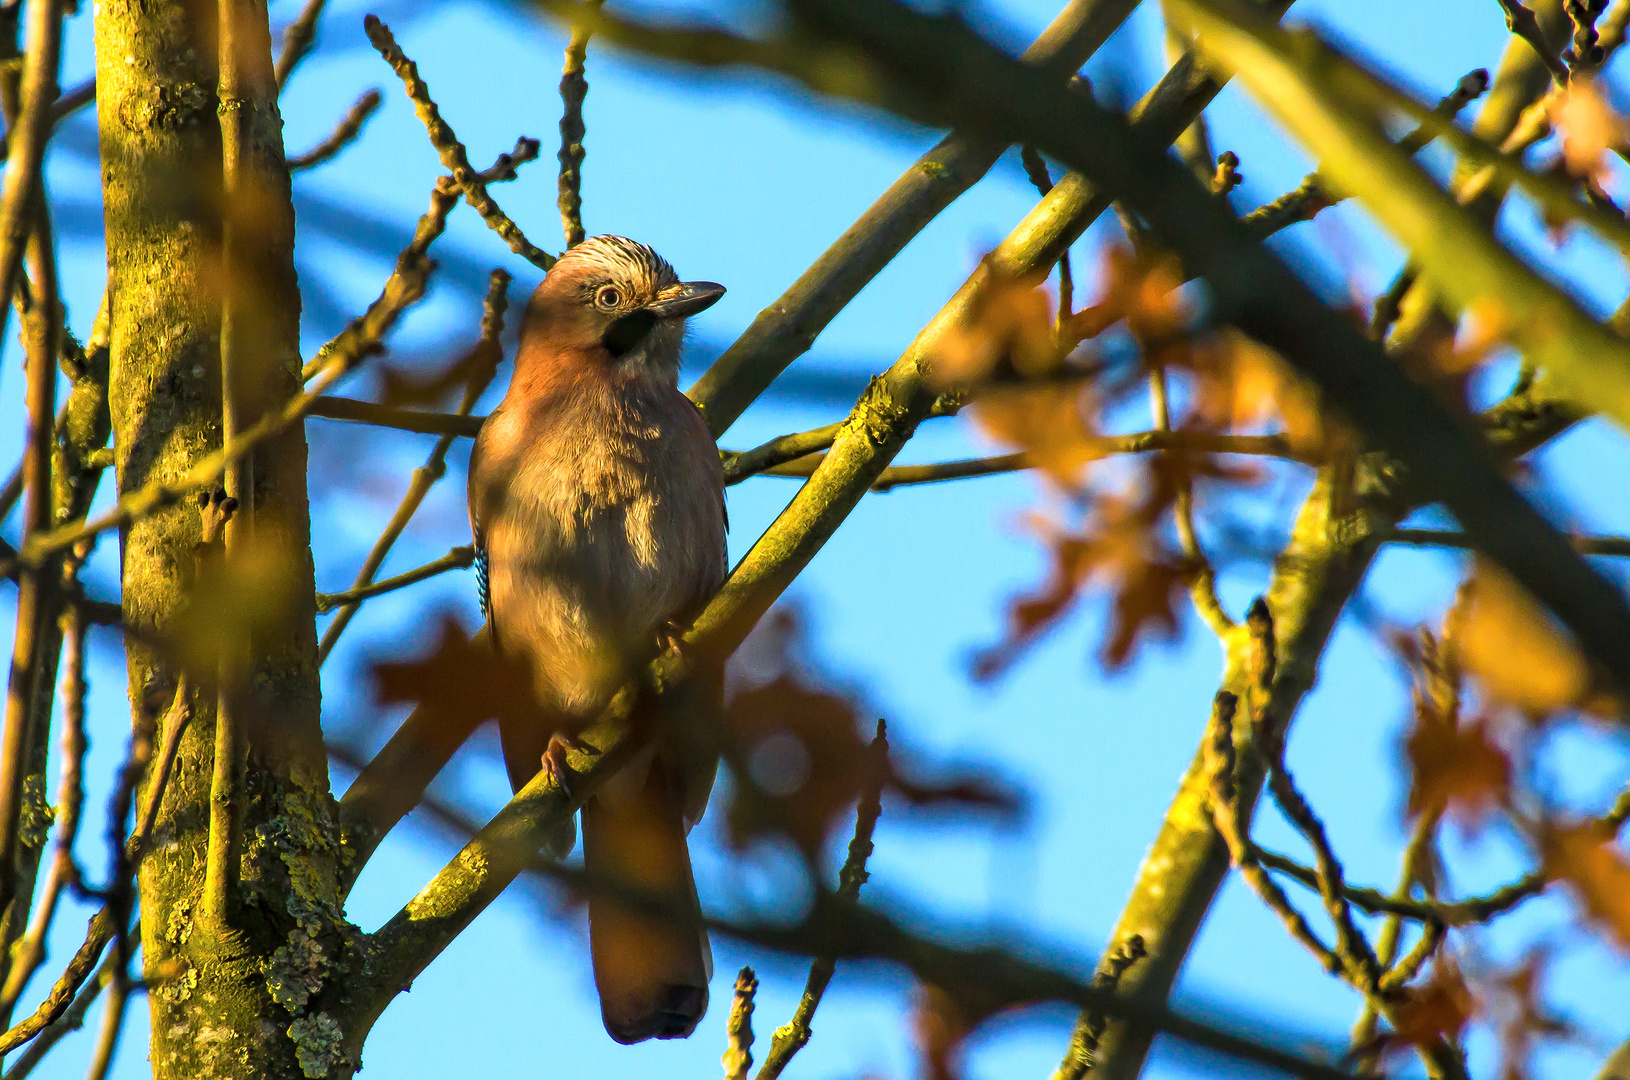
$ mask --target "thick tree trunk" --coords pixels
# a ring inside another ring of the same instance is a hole
[[[352,1070],[338,1050],[342,1033],[319,1005],[351,938],[337,903],[338,838],[321,740],[303,432],[298,427],[258,449],[254,459],[254,564],[272,568],[238,594],[194,590],[201,519],[196,504],[187,500],[133,524],[123,535],[123,593],[131,695],[138,722],[163,715],[188,661],[194,713],[139,876],[142,943],[152,1019],[151,1065],[156,1078],[343,1076]],[[293,220],[275,93],[251,91],[238,101],[218,101],[215,6],[186,0],[101,0],[96,13],[97,82],[110,286],[111,406],[121,492],[177,476],[221,443],[221,116],[245,109],[245,160],[258,178],[244,287],[258,299],[256,329],[269,361],[256,375],[264,399],[277,402],[299,391],[298,298],[292,262]],[[245,619],[250,623],[249,756],[243,792],[239,883],[219,925],[200,914],[209,829],[215,710],[209,649]],[[250,63],[271,70],[265,5],[252,0],[242,8],[251,26]]]

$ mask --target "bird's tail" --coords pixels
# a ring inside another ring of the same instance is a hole
[[[634,1043],[653,1038],[689,1037],[706,1011],[712,959],[693,876],[679,799],[666,783],[659,765],[651,766],[644,785],[608,800],[592,799],[582,809],[584,868],[593,882],[588,905],[593,966],[606,1030],[619,1043]]]

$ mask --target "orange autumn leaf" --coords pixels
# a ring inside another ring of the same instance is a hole
[[[1104,291],[1096,302],[1073,315],[1065,329],[1065,342],[1071,345],[1096,336],[1124,319],[1133,335],[1145,348],[1179,336],[1190,319],[1190,313],[1180,291],[1184,281],[1180,263],[1173,255],[1137,254],[1123,246],[1109,246],[1104,251]]]
[[[1378,1036],[1376,1042],[1384,1052],[1392,1052],[1409,1047],[1425,1047],[1439,1040],[1457,1041],[1477,1011],[1477,1002],[1466,984],[1458,965],[1447,955],[1440,955],[1427,982],[1406,991],[1404,998],[1390,1011],[1391,1030]]]
[[[1042,285],[1043,277],[1032,275],[1017,279],[997,277],[993,271],[962,317],[941,338],[933,357],[930,376],[940,388],[965,386],[1004,376],[1035,377],[1051,371],[1062,357],[1053,323],[1053,303]]]
[[[1551,121],[1562,134],[1563,163],[1571,176],[1600,185],[1609,172],[1606,157],[1609,151],[1624,145],[1627,137],[1626,120],[1615,112],[1595,81],[1587,79],[1575,79],[1549,107]]]
[[[426,707],[449,733],[467,732],[483,721],[500,716],[546,716],[536,698],[530,668],[523,660],[498,654],[482,641],[468,636],[456,618],[449,614],[442,617],[438,642],[431,653],[414,660],[376,660],[371,664],[378,704],[410,703]]]
[[[1047,386],[1032,388],[1006,388],[985,394],[967,409],[981,431],[996,442],[1029,452],[1039,467],[1061,486],[1070,490],[1079,485],[1083,466],[1103,456],[1100,442],[1086,415],[1090,401],[1083,391],[1071,387]]]
[[[1183,586],[1191,572],[1183,560],[1168,553],[1153,531],[1154,518],[1130,500],[1115,495],[1101,498],[1100,527],[1089,534],[1071,533],[1038,516],[1030,522],[1048,544],[1052,562],[1048,578],[1036,591],[1016,599],[1009,608],[1009,630],[1003,641],[975,655],[974,678],[985,682],[1005,672],[1042,633],[1062,618],[1088,587],[1099,586],[1113,597],[1111,627],[1101,652],[1104,664],[1114,670],[1127,664],[1137,642],[1145,636],[1176,637]]]
[[[1407,809],[1410,818],[1446,812],[1469,830],[1478,829],[1491,812],[1508,801],[1512,777],[1510,757],[1489,738],[1488,726],[1482,719],[1458,725],[1452,717],[1442,716],[1424,700],[1417,700],[1415,724],[1405,743],[1412,776]]]
[[[1324,416],[1315,393],[1276,352],[1233,328],[1222,328],[1206,336],[1177,361],[1194,379],[1193,399],[1186,425],[1214,431],[1247,431],[1278,427],[1298,452],[1310,455],[1326,453],[1355,441],[1346,429]]]
[[[1536,1043],[1544,1039],[1574,1038],[1578,1035],[1573,1026],[1554,1014],[1545,1004],[1541,990],[1545,974],[1551,959],[1551,949],[1542,945],[1531,949],[1517,966],[1483,981],[1486,989],[1482,994],[1483,1010],[1492,1019],[1499,1046],[1499,1080],[1522,1080],[1529,1075],[1529,1065]]]
[[[1621,951],[1630,952],[1630,863],[1616,841],[1589,822],[1569,824],[1546,823],[1538,836],[1543,870],[1547,878],[1564,882],[1577,899],[1586,918],[1606,931]]]
[[[1610,712],[1614,706],[1599,693],[1591,669],[1571,639],[1529,595],[1503,571],[1485,559],[1478,559],[1468,586],[1466,607],[1457,643],[1461,666],[1476,679],[1490,700],[1509,704],[1532,715],[1543,716],[1568,708],[1580,708],[1595,712]]]

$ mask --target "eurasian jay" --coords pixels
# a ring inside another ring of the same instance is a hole
[[[485,613],[495,648],[530,666],[538,707],[499,720],[509,781],[517,792],[543,767],[565,781],[564,741],[601,711],[637,664],[654,656],[660,639],[692,620],[725,579],[726,561],[723,474],[715,443],[699,412],[676,386],[686,318],[714,304],[726,290],[711,282],[680,282],[671,266],[649,247],[618,236],[594,236],[564,253],[532,295],[522,322],[514,374],[505,398],[481,428],[470,461],[468,497]],[[684,836],[705,810],[719,758],[711,740],[678,737],[670,730],[584,804],[581,813],[586,874],[689,904],[689,919],[657,916],[590,889],[589,911],[592,960],[606,1030],[619,1043],[689,1036],[706,1010],[712,963]],[[697,681],[716,710],[723,681],[715,671]],[[554,847],[570,850],[570,824]]]

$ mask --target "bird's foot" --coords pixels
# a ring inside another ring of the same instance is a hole
[[[684,647],[684,635],[689,628],[687,624],[671,619],[664,622],[657,630],[657,639],[659,654],[665,654],[670,651],[681,651]]]
[[[567,754],[573,750],[591,754],[597,752],[597,748],[579,737],[563,732],[557,731],[551,735],[548,745],[541,758],[542,769],[569,797],[572,793],[569,780],[570,772],[567,762]]]

